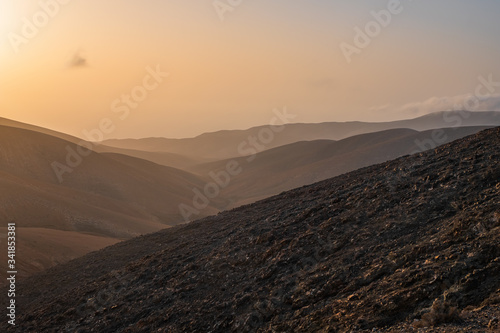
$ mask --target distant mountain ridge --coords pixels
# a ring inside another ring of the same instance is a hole
[[[394,129],[358,135],[337,141],[331,140],[301,141],[261,151],[253,156],[239,156],[232,159],[207,162],[207,158],[189,157],[178,153],[145,151],[94,145],[96,152],[69,158],[82,160],[62,175],[55,173],[53,163],[67,164],[69,150],[75,152],[83,140],[49,130],[0,118],[0,222],[18,221],[19,232],[27,239],[32,239],[39,233],[39,241],[19,250],[25,253],[21,276],[29,274],[121,240],[209,215],[271,196],[281,192],[410,153],[419,148],[417,142],[432,141],[425,149],[480,131],[484,127],[461,127],[423,132],[407,129]],[[230,161],[237,163],[243,172],[231,178],[228,184],[219,188],[215,196],[205,194],[206,186],[218,186],[210,174],[224,169]],[[67,247],[64,237],[75,240],[74,251],[60,250]],[[432,142],[433,134],[441,132],[445,141]],[[239,144],[224,141],[222,148]],[[485,118],[478,117],[474,122],[482,122]],[[240,137],[249,134],[236,131]],[[286,131],[276,134],[276,140]],[[0,228],[0,237],[6,233]],[[303,124],[292,125],[301,128]]]
[[[421,131],[439,128],[474,126],[500,126],[500,112],[489,111],[481,112],[453,111],[447,111],[427,115],[413,119],[378,123],[360,122],[333,122],[310,124],[291,123],[284,125],[283,130],[276,134],[271,142],[264,145],[265,149],[269,149],[300,141],[323,140],[340,140],[352,136],[391,129],[404,128]],[[238,147],[250,137],[258,137],[260,131],[269,127],[265,125],[244,130],[227,130],[203,134],[194,138],[180,139],[154,138],[106,140],[101,143],[107,146],[151,152],[166,152],[180,154],[187,157],[198,159],[218,160],[246,155]]]

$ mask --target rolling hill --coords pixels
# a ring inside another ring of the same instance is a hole
[[[108,212],[113,212],[144,220],[154,224],[174,224],[178,222],[177,203],[185,201],[189,203],[192,196],[191,187],[201,186],[205,183],[197,177],[189,173],[125,155],[89,152],[89,156],[81,156],[81,163],[75,166],[66,163],[69,150],[75,152],[79,149],[70,143],[51,136],[25,130],[6,127],[1,127],[0,132],[0,172],[4,173],[5,186],[19,186],[37,193],[38,198],[60,196],[58,200],[50,199],[53,204],[64,201],[66,210],[72,206],[69,202],[92,206]],[[69,167],[74,171],[60,175],[64,182],[60,182],[52,165],[53,161]],[[6,193],[12,202],[17,195],[19,201],[26,193],[17,194],[14,189]],[[19,218],[14,213],[10,218]],[[82,211],[90,211],[88,206]],[[37,200],[30,200],[33,204]],[[39,221],[29,223],[43,223]]]
[[[340,140],[357,135],[393,129],[405,128],[420,131],[441,128],[476,126],[500,126],[500,112],[482,112],[448,111],[446,112],[434,113],[413,119],[397,121],[376,123],[362,122],[333,122],[313,124],[290,123],[285,125],[276,133],[272,136],[264,133],[269,130],[269,126],[254,127],[246,130],[228,130],[202,134],[194,138],[178,139],[157,138],[105,140],[104,145],[113,147],[158,153],[175,153],[195,160],[202,159],[214,161],[224,159],[245,156],[249,154],[243,145],[252,137],[256,139],[263,138],[264,143],[260,142],[259,149],[265,150],[301,141],[322,140]],[[273,140],[268,140],[269,136]]]
[[[44,134],[68,141],[77,144],[82,140],[79,138],[63,133],[48,129],[38,126],[33,125],[12,120],[0,117],[0,126],[3,126],[16,128],[23,129]]]
[[[196,160],[174,153],[138,151],[101,145],[92,147],[100,152],[87,152],[77,145],[85,142],[62,134],[32,126],[0,119],[2,123],[14,126],[0,126],[0,222],[16,221],[25,235],[34,235],[36,230],[44,230],[37,245],[20,250],[28,254],[23,259],[20,277],[24,277],[106,245],[193,219],[214,214],[222,210],[253,202],[284,191],[407,154],[418,148],[415,143],[419,140],[423,142],[432,136],[432,132],[419,132],[407,129],[397,129],[360,135],[338,141],[322,140],[295,143],[260,152],[250,163],[245,156],[236,159],[244,171],[231,179],[230,185],[208,201],[205,207],[186,217],[179,209],[180,204],[193,208],[196,189],[202,192],[206,185],[214,181],[208,173],[223,170],[229,160],[198,164],[201,159]],[[476,127],[445,129],[446,142],[481,130]],[[73,250],[69,250],[60,241],[62,231],[75,240]],[[167,164],[182,166],[187,171],[165,166]],[[54,170],[54,162],[58,165],[59,177]],[[84,243],[93,245],[85,248]]]
[[[60,235],[60,231],[80,233],[79,240],[96,245],[88,248],[94,250],[112,242],[155,231],[183,221],[178,209],[180,203],[191,204],[193,195],[192,188],[203,186],[204,181],[192,174],[176,169],[163,166],[147,161],[123,155],[85,151],[86,156],[76,155],[80,148],[73,143],[53,136],[20,128],[0,126],[0,220],[3,226],[8,222],[15,221],[18,228],[44,228],[46,232],[40,233],[40,244],[49,244],[51,239]],[[47,263],[56,263],[68,258],[67,253],[63,253],[61,248],[55,246],[46,253],[40,249],[38,255],[26,257],[24,267],[39,267],[48,268]],[[58,176],[53,167],[54,161],[72,170]],[[85,248],[75,242],[75,256],[83,253],[76,248]],[[207,214],[213,214],[219,210],[209,205]],[[44,256],[54,256],[53,260],[44,260]],[[104,237],[90,241],[89,236]],[[1,267],[6,266],[6,261],[2,261]],[[34,231],[25,229],[26,234]],[[37,254],[36,249],[29,253]]]
[[[119,242],[120,239],[95,235],[72,231],[64,231],[53,229],[42,228],[18,227],[16,231],[18,242],[16,248],[16,265],[18,273],[17,278],[20,279],[26,278],[36,272],[39,272],[54,266],[82,256],[88,253]],[[7,272],[7,258],[2,254],[2,262],[0,265],[2,271]],[[3,226],[0,230],[0,237],[6,240],[7,234],[7,228]],[[1,249],[5,249],[4,244]],[[3,280],[1,285],[4,285]]]
[[[246,203],[250,203],[281,192],[329,178],[370,165],[387,161],[402,156],[436,147],[438,143],[430,139],[440,133],[439,137],[442,144],[479,132],[487,127],[463,127],[461,128],[450,128],[419,132],[415,130],[405,129],[396,129],[358,135],[338,141],[320,140],[299,142],[267,150],[250,157],[242,157],[234,159],[243,170],[240,174],[232,178],[228,186],[221,190],[222,195],[231,202],[233,207]],[[212,172],[217,173],[224,170],[230,159],[198,165],[187,170],[200,175],[206,175]]]
[[[494,317],[500,315],[500,182],[500,128],[494,128],[444,145],[432,150],[361,169],[194,222],[123,242],[56,267],[20,282],[17,293],[19,313],[14,327],[1,324],[7,332],[62,331],[109,332],[392,332],[410,332],[422,327],[418,332],[483,332],[489,327],[495,329]]]
[[[183,170],[186,170],[193,166],[207,161],[203,159],[197,158],[198,159],[190,158],[186,157],[180,154],[164,152],[151,152],[138,150],[118,148],[101,145],[96,146],[96,151],[103,153],[113,153],[118,154],[125,155],[148,161],[158,164]]]
[[[111,153],[115,153],[139,158],[163,165],[181,169],[205,161],[202,159],[190,159],[180,154],[176,154],[165,152],[152,152],[128,149],[123,149],[114,147],[110,147],[100,144],[92,143],[70,135],[30,124],[23,123],[0,117],[0,126],[3,126],[23,129],[44,134],[70,142],[77,145],[88,144],[89,147],[96,152]]]

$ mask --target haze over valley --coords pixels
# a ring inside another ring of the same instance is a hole
[[[2,196],[3,207],[0,217],[4,225],[15,220],[21,234],[25,231],[27,240],[37,234],[37,243],[27,242],[20,246],[20,251],[27,254],[20,257],[20,276],[26,276],[119,241],[197,219],[259,200],[285,191],[408,154],[417,153],[500,124],[499,112],[485,112],[469,113],[449,112],[430,115],[406,121],[383,123],[351,123],[287,124],[273,135],[274,141],[251,145],[249,138],[258,138],[262,130],[269,129],[269,125],[241,131],[225,131],[205,134],[191,139],[166,139],[116,140],[86,144],[81,139],[30,125],[2,119],[0,137]],[[460,127],[432,128],[446,123],[437,119],[463,119]],[[71,246],[64,250],[60,237],[72,239]],[[239,154],[238,145],[253,152],[249,155]],[[228,165],[232,165],[235,172],[231,174],[226,171]],[[438,142],[432,140],[437,132],[439,138]],[[96,151],[86,151],[87,145]]]
[[[234,1],[17,0],[0,2],[0,281],[0,332],[221,332],[362,332],[497,332],[500,328],[500,152],[500,87],[499,2],[455,0],[426,1],[394,0]]]

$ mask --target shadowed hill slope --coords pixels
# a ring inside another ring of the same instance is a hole
[[[151,152],[117,148],[88,142],[79,138],[63,133],[48,129],[33,125],[15,121],[0,117],[0,126],[3,126],[23,129],[44,134],[70,142],[74,144],[88,144],[95,152],[104,153],[114,153],[132,156],[157,163],[163,165],[181,169],[187,166],[191,166],[204,161],[201,159],[192,160],[180,154],[176,154],[164,152]]]
[[[95,149],[101,153],[113,153],[117,154],[126,155],[137,158],[149,161],[158,164],[171,167],[178,169],[185,170],[194,165],[199,164],[205,161],[201,159],[196,159],[188,158],[182,155],[173,153],[163,152],[151,152],[138,150],[126,149],[104,146],[106,145],[100,145]]]
[[[124,155],[89,152],[89,156],[79,156],[80,163],[71,165],[71,172],[64,173],[60,182],[52,166],[53,161],[65,164],[70,150],[74,152],[78,151],[76,144],[49,135],[20,128],[0,126],[0,222],[3,227],[9,222],[15,221],[19,229],[23,229],[25,235],[31,235],[35,227],[44,229],[37,244],[32,243],[20,250],[23,255],[20,259],[20,278],[33,272],[67,260],[118,241],[158,230],[184,221],[177,208],[180,203],[191,204],[193,195],[192,188],[203,186],[205,182],[196,176],[183,171]],[[57,231],[64,231],[68,237],[74,239],[74,251],[65,251],[66,243],[58,241],[63,233]],[[219,211],[210,205],[206,214],[212,214]],[[2,259],[0,267],[4,273],[7,261]],[[7,251],[2,251],[1,258],[6,256]],[[79,161],[73,154],[72,161]],[[6,235],[0,229],[0,237]],[[79,238],[72,233],[80,233]],[[92,245],[86,248],[85,243]]]
[[[16,121],[0,117],[0,126],[3,126],[16,128],[23,129],[48,135],[67,141],[77,144],[83,140],[76,137],[66,134],[52,130],[37,126]]]
[[[481,131],[487,127],[463,127],[440,129],[420,132],[408,129],[395,129],[372,133],[358,135],[338,141],[321,140],[315,141],[300,142],[264,151],[253,156],[251,161],[247,156],[235,159],[242,168],[242,173],[232,178],[230,184],[221,191],[222,195],[233,203],[233,207],[298,187],[326,179],[373,164],[380,163],[402,156],[432,148],[437,146]],[[210,172],[219,172],[225,168],[229,160],[225,160],[203,164],[188,169],[192,172],[201,175],[206,175]],[[432,137],[439,137],[439,143],[434,141]]]
[[[15,229],[18,241],[16,245],[16,266],[18,273],[16,278],[21,279],[56,265],[68,262],[68,261],[82,256],[88,253],[116,243],[121,240],[116,238],[98,236],[90,234],[72,231],[63,231],[54,229],[42,228],[31,228],[19,227]],[[8,272],[6,254],[2,254],[2,261],[0,265],[2,272]],[[5,240],[8,231],[5,226],[0,229],[0,234]],[[6,249],[2,240],[0,240],[2,250]]]
[[[0,192],[5,197],[3,202],[9,203],[2,211],[4,218],[16,219],[21,226],[39,227],[42,219],[27,219],[15,214],[17,209],[19,213],[37,215],[42,217],[46,214],[36,214],[36,209],[22,209],[26,197],[33,197],[30,203],[34,205],[48,197],[45,204],[39,206],[43,208],[51,202],[49,209],[59,213],[62,217],[68,216],[67,211],[79,203],[83,206],[80,213],[73,212],[72,216],[78,216],[84,213],[88,216],[93,206],[98,210],[112,212],[121,216],[120,220],[127,216],[156,224],[173,224],[181,222],[177,205],[182,202],[191,203],[193,194],[191,188],[204,186],[204,182],[196,176],[180,170],[163,166],[147,161],[119,154],[103,154],[92,152],[87,156],[81,156],[81,163],[71,166],[72,171],[62,174],[63,182],[59,182],[52,165],[53,162],[66,163],[69,150],[76,152],[78,148],[73,144],[54,137],[26,130],[8,127],[0,127],[0,181],[5,182],[3,189],[9,186],[10,190]],[[68,230],[94,231],[76,228]],[[78,222],[70,223],[66,221],[66,225],[73,225]],[[102,214],[96,212],[96,220]]]
[[[480,333],[488,323],[470,320],[479,313],[499,314],[500,290],[500,151],[500,128],[495,128],[439,147],[433,150],[365,168],[185,225],[176,227],[114,245],[28,279],[18,285],[18,315],[16,327],[2,326],[10,332],[72,331],[77,332],[350,332],[362,331],[372,332],[372,328],[410,330],[412,321],[423,319],[417,325],[440,324],[433,332],[459,331]],[[462,310],[481,306],[469,316],[466,311],[459,316],[452,306]]]

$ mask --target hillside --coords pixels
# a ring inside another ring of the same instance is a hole
[[[77,144],[82,140],[79,138],[59,132],[41,127],[12,120],[0,117],[0,126],[11,127],[16,128],[23,129],[44,134]]]
[[[92,149],[97,152],[102,153],[114,153],[136,157],[142,159],[151,161],[155,163],[176,168],[182,169],[187,166],[191,166],[204,161],[201,159],[192,160],[180,154],[167,153],[161,152],[150,152],[137,150],[116,148],[92,143]],[[57,138],[76,144],[86,143],[87,141],[81,139],[70,135],[45,128],[0,117],[0,126],[10,127],[28,130],[30,131],[48,135]]]
[[[20,211],[16,215],[16,203],[25,204],[28,197],[34,197],[28,203],[36,207],[40,201],[45,203],[38,206],[60,213],[61,217],[87,215],[93,206],[103,212],[112,212],[113,214],[124,215],[152,223],[166,225],[180,222],[180,216],[177,205],[182,202],[191,203],[193,194],[192,187],[203,187],[204,182],[194,175],[180,170],[163,166],[139,159],[119,154],[103,154],[92,152],[87,156],[81,156],[81,163],[70,168],[74,171],[62,174],[63,183],[59,181],[51,163],[56,162],[64,165],[67,159],[68,150],[77,151],[77,147],[69,142],[50,136],[30,131],[7,127],[0,127],[0,181],[5,183],[2,189],[9,187],[10,191],[1,191],[0,195],[5,195],[3,203],[9,203],[2,211],[6,218],[15,219],[23,226],[37,227],[45,223],[43,214],[34,209]],[[61,210],[72,211],[75,205],[83,205],[81,212],[69,214]],[[27,213],[38,216],[38,220],[25,218]],[[65,224],[74,226],[75,222],[65,220]],[[93,232],[80,226],[77,230]],[[56,210],[55,205],[61,207]],[[134,234],[132,229],[129,234]]]
[[[357,135],[388,130],[405,128],[420,131],[425,131],[429,129],[474,126],[500,126],[500,112],[482,112],[446,111],[427,115],[413,119],[388,122],[373,123],[367,122],[332,122],[312,124],[294,123],[287,123],[273,136],[271,141],[264,144],[258,141],[262,149],[269,149],[301,141],[322,140],[340,140]],[[204,159],[212,161],[242,156],[242,152],[238,149],[241,143],[249,142],[249,137],[258,138],[261,131],[269,130],[269,126],[260,126],[244,130],[228,130],[202,134],[194,138],[178,139],[157,138],[106,140],[102,143],[108,146],[150,152],[164,152],[179,154],[195,160]],[[280,125],[284,122],[275,122]],[[244,155],[248,155],[243,151]]]
[[[192,204],[192,188],[204,186],[205,181],[189,173],[132,157],[116,154],[103,154],[92,152],[82,157],[80,163],[71,166],[72,172],[63,173],[61,184],[52,166],[55,161],[66,165],[68,151],[79,151],[75,144],[50,135],[19,128],[0,126],[0,221],[3,226],[12,221],[16,221],[18,228],[42,228],[46,231],[39,234],[38,246],[31,243],[19,251],[30,255],[22,256],[21,276],[40,270],[118,241],[158,230],[184,221],[177,208],[180,203]],[[75,239],[74,251],[66,251],[59,241],[61,231],[68,232],[67,237]],[[212,214],[219,210],[210,205],[205,213]],[[6,261],[2,259],[0,267],[5,272]],[[33,234],[33,230],[24,229],[26,234]],[[75,238],[72,232],[81,234]]]
[[[387,161],[402,156],[429,149],[438,145],[435,141],[428,143],[436,131],[419,131],[407,129],[394,129],[378,132],[358,135],[337,141],[325,140],[306,141],[291,144],[267,150],[255,155],[252,161],[245,157],[235,159],[242,168],[242,173],[232,178],[230,184],[221,192],[223,196],[232,202],[233,207],[246,203],[250,203],[263,198],[291,189],[326,179],[367,166]],[[447,143],[452,141],[479,132],[487,127],[440,128],[436,132],[442,133],[441,144]],[[197,165],[187,170],[200,175],[206,175],[210,172],[219,172],[224,169],[230,160],[225,160]]]
[[[16,263],[18,273],[17,278],[21,279],[56,265],[61,264],[82,256],[90,252],[118,243],[120,239],[110,237],[98,236],[80,232],[55,230],[57,229],[22,227],[17,227],[16,232],[17,237],[20,241],[17,244],[16,250],[17,254]],[[5,254],[2,254],[0,267],[3,273],[7,271],[7,258]],[[5,239],[8,231],[5,226],[0,229],[0,236]],[[0,241],[2,250],[6,249],[5,248],[2,241]]]
[[[95,150],[101,153],[111,153],[130,156],[152,162],[158,164],[178,169],[185,170],[197,164],[203,163],[205,161],[202,159],[197,159],[185,157],[184,155],[174,153],[162,152],[151,152],[138,150],[118,148],[114,147],[110,147],[103,145],[98,145]]]
[[[17,289],[18,315],[16,327],[1,326],[9,332],[271,332],[344,332],[417,331],[411,326],[438,326],[427,332],[484,332],[489,324],[492,331],[497,327],[493,318],[500,316],[500,151],[500,128],[496,128],[441,146],[436,149],[365,168],[191,223],[120,243],[59,266],[19,283]]]

